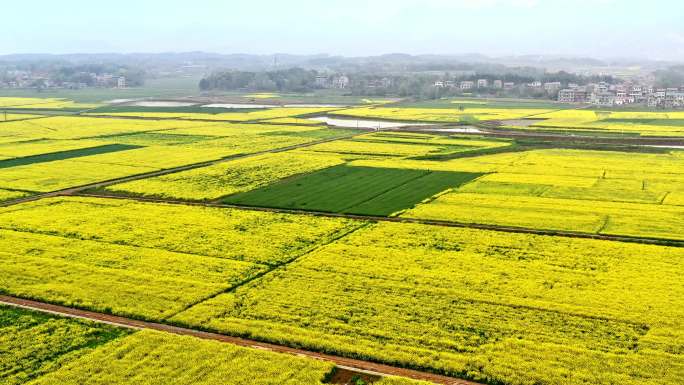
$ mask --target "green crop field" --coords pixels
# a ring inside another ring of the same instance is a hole
[[[464,173],[434,172],[419,170],[354,167],[341,165],[298,177],[248,192],[227,197],[223,201],[227,203],[243,205],[273,207],[369,215],[387,215],[409,208],[413,205],[440,192],[460,185],[480,176],[480,174]]]
[[[93,155],[103,154],[140,148],[140,146],[120,144],[112,144],[93,147],[42,154],[3,160],[0,160],[0,169],[47,162],[76,158]]]

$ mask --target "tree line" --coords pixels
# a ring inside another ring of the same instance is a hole
[[[522,85],[536,81],[549,82],[560,82],[564,85],[571,83],[583,84],[602,81],[613,83],[617,81],[610,76],[582,76],[562,71],[555,73],[541,72],[533,75],[526,71],[505,73],[501,74],[481,73],[460,74],[453,75],[447,72],[442,74],[426,73],[385,74],[365,71],[347,75],[350,81],[344,91],[350,95],[363,96],[387,96],[412,97],[430,99],[459,94],[462,91],[457,88],[434,88],[434,82],[450,80],[456,83],[469,80],[488,79],[490,86],[495,79]],[[292,68],[283,70],[256,72],[242,71],[226,71],[214,72],[200,81],[199,86],[202,91],[254,91],[294,93],[310,92],[327,86],[316,82],[317,76],[323,76],[330,80],[337,75],[299,68]],[[543,90],[528,89],[521,87],[511,90],[505,90],[490,88],[476,90],[477,92],[494,95],[501,94],[512,96],[539,97],[556,97]]]

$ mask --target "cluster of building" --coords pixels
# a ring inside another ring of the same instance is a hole
[[[47,72],[39,72],[20,70],[11,70],[5,72],[0,79],[0,88],[50,88],[77,89],[89,87],[114,88],[127,88],[127,82],[125,77],[106,73],[102,74],[82,72],[70,76],[70,80],[65,80],[59,79]]]
[[[643,104],[655,108],[684,108],[684,87],[662,89],[636,84],[621,84],[613,85],[603,82],[596,84],[590,84],[585,86],[581,86],[574,84],[569,84],[567,88],[561,89],[558,94],[558,101],[565,103],[588,103],[605,107],[635,104]]]
[[[507,82],[500,80],[479,79],[475,80],[454,81],[450,80],[442,81],[437,81],[434,83],[434,87],[439,88],[445,88],[465,90],[480,89],[488,89],[511,90],[518,88],[524,88],[542,90],[549,92],[556,92],[562,88],[562,82],[547,82],[535,81],[530,83],[518,84],[514,82]]]
[[[437,81],[434,83],[434,87],[439,88],[456,88],[461,90],[482,89],[486,88],[503,89],[511,89],[515,88],[516,84],[512,82],[505,82],[502,80],[494,80],[490,83],[489,79],[479,79],[476,81],[472,80],[460,81],[460,82],[451,80],[441,81]]]
[[[350,79],[345,75],[340,75],[330,76],[320,75],[315,77],[315,85],[320,88],[329,89],[329,88],[336,89],[347,89],[350,84]]]

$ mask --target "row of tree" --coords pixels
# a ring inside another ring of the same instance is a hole
[[[240,90],[263,91],[296,92],[306,92],[316,88],[316,80],[317,72],[312,70],[306,70],[299,68],[293,68],[284,70],[264,72],[230,71],[213,73],[209,76],[202,79],[199,84],[200,89],[204,91],[213,90]]]
[[[616,80],[609,76],[598,76],[586,77],[561,71],[556,73],[542,73],[537,76],[532,76],[526,73],[508,73],[500,74],[474,73],[463,75],[424,73],[409,73],[389,75],[369,72],[359,72],[348,75],[350,81],[346,89],[349,94],[361,96],[391,96],[425,98],[437,98],[462,92],[457,88],[437,88],[433,86],[436,81],[452,80],[456,83],[466,80],[475,81],[479,79],[487,79],[491,83],[495,80],[501,80],[505,82],[513,82],[519,85],[533,82],[533,81],[571,83],[583,84],[602,81],[613,83]],[[200,81],[200,89],[204,91],[232,91],[236,90],[251,91],[308,92],[325,86],[316,82],[317,76],[329,76],[316,71],[297,68],[265,72],[231,71],[215,72]],[[544,97],[555,98],[557,93],[520,87],[512,90],[479,89],[479,93],[506,94],[511,96]]]

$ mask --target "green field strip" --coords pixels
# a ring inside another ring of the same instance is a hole
[[[54,152],[50,153],[15,158],[3,160],[0,161],[0,169],[4,168],[8,168],[47,162],[70,159],[115,152],[130,150],[144,147],[144,146],[121,144],[109,144],[100,146],[71,150]]]
[[[230,196],[223,199],[224,203],[248,206],[307,210],[364,215],[386,216],[410,207],[446,189],[457,187],[483,175],[478,173],[434,172],[423,170],[359,167],[340,165],[280,182],[251,191]]]
[[[426,175],[408,182],[375,197],[370,200],[344,210],[345,213],[361,215],[379,215],[388,216],[394,213],[413,206],[421,201],[446,190],[450,188],[456,188],[484,175],[479,173],[453,172],[432,172]]]
[[[631,123],[637,125],[643,125],[666,126],[680,126],[684,127],[684,119],[628,119],[610,118],[608,119],[601,120],[596,123]]]
[[[181,113],[195,113],[210,114],[214,115],[222,113],[237,113],[263,111],[267,110],[267,108],[232,108],[210,107],[204,107],[197,105],[199,106],[166,107],[155,107],[133,106],[105,106],[89,111],[89,113],[99,114],[108,113]],[[274,105],[273,107],[279,107]]]
[[[391,188],[405,183],[428,172],[421,170],[410,170],[364,167],[351,167],[343,165],[329,168],[286,181],[248,192],[227,197],[223,202],[251,206],[306,209],[330,212],[339,212],[348,207],[353,206]]]

